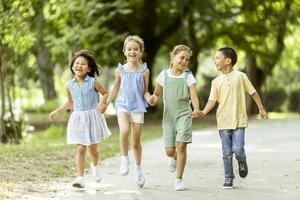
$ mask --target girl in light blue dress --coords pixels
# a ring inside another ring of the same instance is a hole
[[[129,131],[131,128],[131,141],[133,149],[135,164],[134,173],[135,171],[136,182],[139,187],[143,187],[145,182],[145,178],[141,168],[142,148],[141,141],[142,129],[144,121],[144,114],[148,105],[146,99],[149,99],[150,95],[148,91],[149,77],[149,70],[145,62],[143,64],[141,59],[144,49],[144,42],[138,35],[132,35],[134,36],[129,36],[125,39],[123,47],[123,52],[126,57],[126,64],[119,64],[115,72],[115,80],[114,85],[107,102],[108,105],[117,95],[115,106],[117,113],[118,121],[120,132],[120,146],[122,155],[120,169],[120,175],[125,176],[129,173],[130,160],[128,154],[129,143],[128,141]]]
[[[50,114],[49,118],[52,120],[58,117],[60,113],[68,109],[73,108],[73,111],[69,119],[67,127],[67,144],[77,144],[76,166],[78,178],[72,183],[73,187],[82,188],[84,187],[83,175],[85,163],[85,154],[87,150],[92,160],[91,165],[91,170],[96,181],[100,182],[101,178],[98,166],[97,167],[98,158],[97,144],[102,140],[108,137],[111,133],[107,126],[105,119],[102,113],[107,109],[106,101],[108,96],[107,90],[93,77],[100,74],[92,52],[85,50],[81,50],[75,54],[71,62],[70,67],[71,70],[74,75],[74,78],[68,82],[66,88],[68,100],[62,105],[52,112]],[[99,101],[99,92],[102,96],[100,103]]]

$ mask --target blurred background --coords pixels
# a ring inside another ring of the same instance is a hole
[[[300,63],[299,52],[300,30],[299,25],[300,1],[290,0],[226,0],[222,1],[212,0],[170,0],[166,1],[150,0],[100,0],[96,1],[86,0],[21,0],[1,0],[0,7],[1,18],[0,25],[0,64],[1,74],[0,78],[1,126],[0,134],[2,143],[12,142],[18,143],[24,129],[23,123],[29,120],[31,115],[33,124],[41,121],[41,126],[49,123],[40,114],[46,115],[66,99],[64,88],[67,81],[73,77],[69,69],[69,62],[74,52],[81,49],[88,49],[95,52],[97,62],[101,67],[102,74],[97,78],[109,90],[114,80],[114,70],[119,62],[124,62],[125,58],[122,52],[123,39],[128,35],[138,34],[145,40],[145,52],[142,60],[147,63],[151,73],[150,82],[150,92],[155,86],[155,78],[161,70],[169,66],[169,53],[176,44],[186,44],[192,48],[193,54],[189,67],[197,79],[197,89],[202,109],[206,102],[210,91],[210,81],[218,75],[213,62],[215,53],[218,48],[225,46],[230,46],[237,50],[239,59],[236,68],[247,73],[254,86],[258,91],[268,112],[300,112]],[[249,114],[255,114],[257,111],[253,101],[249,101],[247,107]],[[161,115],[161,104],[149,113]],[[113,104],[108,109],[107,114],[114,114]]]
[[[261,96],[264,105],[270,116],[285,117],[299,115],[300,111],[300,25],[300,1],[294,0],[163,0],[10,0],[0,0],[0,152],[0,198],[14,198],[16,186],[20,192],[25,186],[27,191],[37,190],[37,184],[32,186],[27,183],[58,177],[75,175],[74,163],[75,147],[66,146],[65,128],[69,113],[65,113],[60,119],[49,123],[48,114],[66,100],[65,85],[72,75],[68,66],[73,53],[81,49],[89,49],[95,53],[97,62],[101,67],[101,75],[97,78],[107,89],[111,89],[114,79],[114,69],[126,60],[121,50],[126,36],[136,34],[140,35],[145,40],[145,50],[142,61],[147,62],[150,73],[150,93],[155,86],[155,78],[162,69],[168,68],[170,62],[169,53],[176,44],[187,44],[193,51],[193,56],[188,67],[197,78],[197,89],[202,109],[208,98],[211,80],[218,75],[214,65],[214,57],[217,49],[224,46],[232,46],[238,52],[238,61],[235,67],[246,73]],[[118,131],[114,114],[114,108],[111,104],[106,113],[106,118],[113,133],[112,137],[101,143],[100,154],[101,159],[114,155],[119,152],[118,141]],[[162,102],[147,113],[143,140],[161,137],[161,128]],[[214,116],[212,111],[212,121],[194,122],[195,129],[211,124],[215,124]],[[248,100],[247,107],[249,115],[257,114],[256,106]]]

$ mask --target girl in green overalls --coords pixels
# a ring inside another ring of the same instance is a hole
[[[167,156],[171,157],[170,164],[170,171],[173,172],[177,169],[177,173],[175,183],[175,190],[177,191],[186,190],[182,178],[187,156],[186,148],[188,143],[192,143],[192,117],[200,117],[199,103],[196,91],[196,81],[192,73],[186,70],[189,60],[192,55],[190,48],[184,45],[176,45],[170,55],[171,57],[171,63],[169,69],[162,71],[156,79],[157,85],[154,92],[149,101],[151,106],[156,105],[162,92],[163,92],[163,101],[164,105],[163,120],[163,131],[165,150]],[[194,110],[192,111],[190,104],[190,99]]]

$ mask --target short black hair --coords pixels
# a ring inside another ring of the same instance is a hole
[[[232,63],[232,67],[233,66],[236,64],[237,60],[237,56],[236,52],[233,48],[229,47],[221,47],[223,48],[219,48],[218,51],[222,52],[222,53],[226,58],[230,58]]]
[[[96,74],[97,76],[101,73],[99,71],[100,67],[96,64],[95,59],[94,53],[88,50],[81,50],[77,52],[74,55],[70,64],[70,69],[74,75],[73,69],[72,68],[74,63],[76,59],[76,58],[80,57],[84,57],[87,62],[89,69],[90,67],[90,72],[86,73],[90,76],[93,77],[95,77]]]

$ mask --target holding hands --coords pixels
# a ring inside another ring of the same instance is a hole
[[[194,109],[192,113],[192,118],[202,118],[204,114],[203,113],[203,112],[198,109]]]
[[[148,100],[148,102],[150,106],[154,106],[158,103],[159,97],[154,94],[150,96]]]
[[[97,104],[96,109],[98,112],[103,113],[105,112],[107,108],[107,104],[105,103],[100,102],[100,103]]]

